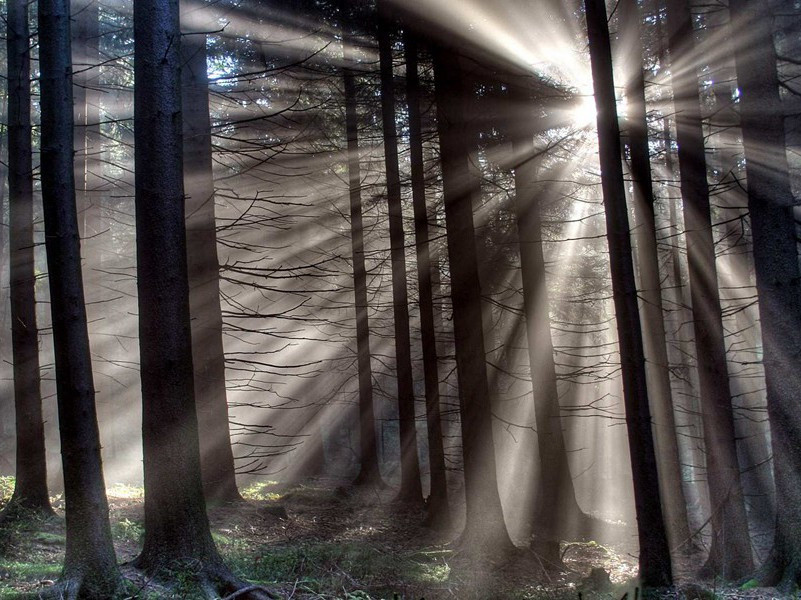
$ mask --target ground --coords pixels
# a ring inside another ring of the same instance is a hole
[[[317,481],[284,489],[271,482],[252,485],[245,492],[248,503],[210,510],[214,539],[230,567],[242,578],[264,585],[285,598],[363,600],[379,599],[430,600],[449,598],[469,599],[617,599],[643,597],[635,585],[636,565],[631,548],[592,541],[563,545],[562,553],[567,572],[546,573],[535,555],[522,547],[515,556],[503,558],[470,556],[449,545],[456,532],[434,533],[420,526],[421,512],[394,504],[387,492],[355,493],[333,481]],[[58,578],[64,546],[64,526],[62,518],[22,523],[0,534],[0,599],[10,599],[25,594],[34,597]],[[119,560],[124,564],[136,556],[142,534],[142,488],[118,485],[109,490],[113,534]],[[166,588],[125,566],[122,571],[130,579],[126,599],[191,598],[192,565],[178,564],[170,568],[174,587]],[[683,584],[676,590],[666,590],[657,597],[706,600],[729,598],[756,599],[781,598],[771,589],[752,590]],[[0,478],[0,497],[10,494],[9,480]],[[57,510],[63,506],[60,496],[53,499]]]

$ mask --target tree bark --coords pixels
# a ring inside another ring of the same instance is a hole
[[[569,467],[563,432],[549,315],[550,311],[547,292],[545,259],[543,252],[540,208],[541,204],[537,188],[537,164],[534,156],[533,131],[524,127],[531,135],[517,133],[513,142],[513,154],[519,161],[514,170],[515,192],[514,204],[519,241],[527,347],[532,384],[537,442],[540,459],[540,479],[535,482],[532,530],[536,551],[551,563],[561,564],[559,541],[569,535],[580,533],[588,518],[578,505]]]
[[[488,385],[481,315],[481,296],[472,208],[474,198],[479,191],[479,183],[469,166],[469,153],[478,143],[466,133],[469,129],[464,117],[469,92],[463,85],[460,62],[450,49],[438,47],[434,49],[435,84],[449,260],[462,436],[466,510],[465,529],[460,540],[464,548],[481,553],[504,553],[514,549],[506,528],[498,490],[496,461],[492,429],[492,415]]]
[[[392,22],[386,9],[386,0],[381,0],[378,5],[379,15],[378,37],[380,66],[382,119],[391,251],[392,285],[399,422],[401,453],[401,483],[398,499],[402,501],[422,504],[422,492],[417,444],[415,404],[411,358],[411,352],[403,216],[395,118],[395,101],[393,63],[390,33]]]
[[[55,354],[56,382],[66,505],[67,545],[61,584],[69,598],[108,598],[113,596],[121,582],[111,536],[101,457],[81,267],[80,246],[76,207],[73,154],[74,146],[70,22],[69,0],[39,0],[38,9],[41,78],[41,166],[46,245]]]
[[[449,526],[450,514],[442,433],[440,406],[438,362],[434,318],[428,214],[426,202],[421,116],[420,111],[421,89],[418,71],[418,44],[414,34],[407,31],[404,39],[406,62],[412,192],[414,212],[418,283],[418,303],[420,312],[426,404],[426,419],[428,439],[430,480],[430,493],[427,503],[427,515],[426,522],[440,528]]]
[[[753,235],[753,248],[764,353],[763,362],[765,372],[776,490],[776,530],[773,549],[757,575],[762,585],[779,585],[781,591],[790,594],[801,581],[801,425],[797,404],[801,394],[801,274],[798,261],[793,213],[794,200],[791,189],[787,157],[783,106],[780,98],[770,8],[767,3],[744,0],[730,0],[729,6],[735,31],[748,33],[749,45],[736,44],[734,52],[737,79],[741,93],[740,110],[746,165],[748,204]]]
[[[144,477],[145,493],[145,534],[142,552],[133,564],[153,576],[166,568],[174,570],[191,565],[201,587],[225,594],[243,587],[226,569],[211,537],[202,486],[197,417],[194,394],[183,188],[179,0],[138,0],[134,5],[135,99],[135,134],[137,269],[140,357],[141,361]]]
[[[716,574],[730,580],[744,577],[752,568],[751,549],[735,442],[735,434],[713,240],[697,74],[694,68],[673,68],[672,83],[676,121],[679,163],[689,270],[689,279],[705,443],[707,455],[707,470],[712,510],[712,545],[709,558],[701,573],[705,576]],[[680,56],[683,62],[691,60],[695,55],[691,14],[687,0],[667,0],[668,45],[674,65]]]
[[[621,158],[621,149],[606,6],[604,0],[585,0],[586,15],[597,117],[601,173],[614,300],[620,352],[625,410],[631,461],[640,550],[640,578],[645,586],[664,586],[672,583],[671,560],[660,501],[659,485],[646,378],[644,351],[633,262]]]
[[[48,495],[45,440],[41,401],[37,326],[36,321],[33,222],[33,179],[32,175],[30,105],[30,41],[27,4],[24,0],[9,0],[7,7],[8,122],[9,244],[11,317],[14,390],[14,403],[16,414],[16,478],[13,496],[0,517],[0,522],[20,515],[20,509],[48,515],[52,514]]]
[[[357,338],[357,356],[359,395],[360,469],[354,483],[358,485],[374,485],[383,486],[379,465],[376,437],[375,411],[373,397],[367,289],[361,197],[361,180],[358,129],[357,94],[354,70],[350,66],[354,61],[352,47],[353,39],[347,30],[343,36],[343,51],[345,64],[343,76],[345,99],[351,235]],[[343,29],[349,30],[349,21],[346,17]],[[346,10],[346,2],[341,5]]]
[[[621,28],[625,35],[624,46],[631,49],[628,79],[626,83],[627,115],[625,121],[625,133],[630,149],[630,169],[634,185],[633,195],[641,303],[644,320],[643,334],[646,354],[646,373],[649,385],[650,403],[654,421],[653,426],[660,480],[661,500],[668,525],[667,532],[672,548],[683,546],[690,548],[691,535],[687,518],[687,507],[682,484],[681,466],[672,398],[664,320],[654,204],[655,200],[651,172],[645,92],[645,81],[642,60],[641,19],[636,0],[623,0],[620,6],[621,16]]]
[[[195,397],[198,419],[203,487],[207,504],[214,505],[242,500],[236,485],[235,463],[231,444],[226,387],[222,313],[220,305],[219,262],[217,251],[215,209],[215,192],[213,175],[207,67],[206,34],[202,32],[190,32],[182,37],[182,81],[184,173],[187,256]]]

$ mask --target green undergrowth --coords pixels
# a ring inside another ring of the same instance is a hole
[[[271,489],[279,483],[275,481],[262,481],[253,483],[241,491],[241,496],[247,500],[256,501],[275,501],[280,499],[282,495]]]
[[[258,583],[289,585],[300,591],[317,594],[330,593],[340,590],[367,588],[392,596],[392,591],[399,585],[423,586],[440,584],[448,580],[450,569],[439,552],[428,552],[422,551],[399,555],[372,544],[357,542],[338,543],[334,542],[307,542],[291,545],[265,546],[254,548],[220,546],[230,566],[242,577]]]

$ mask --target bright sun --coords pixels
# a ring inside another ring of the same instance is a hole
[[[597,113],[594,96],[591,94],[587,94],[579,97],[571,112],[571,119],[574,124],[581,126],[586,126],[594,124],[596,119]]]

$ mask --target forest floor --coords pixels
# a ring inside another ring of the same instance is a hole
[[[467,599],[586,599],[633,600],[643,596],[636,587],[636,560],[630,547],[591,540],[563,545],[562,551],[566,572],[546,575],[536,555],[524,548],[501,561],[465,555],[451,545],[455,532],[435,533],[420,525],[422,513],[393,503],[388,492],[356,494],[331,482],[320,481],[280,491],[271,483],[256,484],[244,492],[248,502],[210,510],[214,539],[230,567],[242,578],[262,584],[286,599],[311,599],[376,600],[380,598],[404,600]],[[34,597],[58,579],[65,543],[63,518],[24,522],[0,533],[0,597],[4,600],[21,596]],[[112,528],[119,561],[125,563],[137,556],[143,532],[142,489],[119,485],[109,490]],[[674,589],[661,592],[654,598],[708,600],[730,598],[761,600],[784,597],[769,589],[743,589],[697,585],[686,581]],[[122,569],[130,581],[128,599],[195,598],[189,585],[192,573],[185,573],[170,590],[146,579],[128,567]],[[593,568],[605,570],[611,583],[588,576]],[[680,569],[699,564],[699,557],[687,557]],[[63,509],[63,500],[59,496],[53,499],[57,510]],[[4,490],[0,480],[0,505]]]

